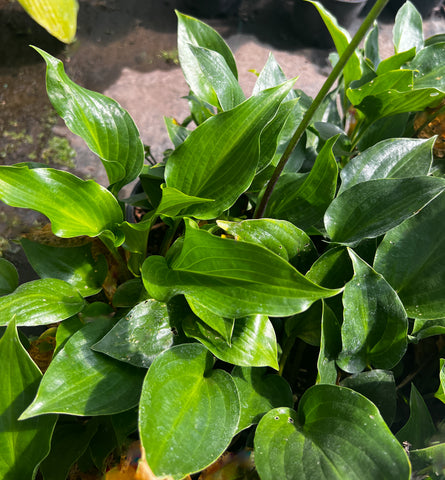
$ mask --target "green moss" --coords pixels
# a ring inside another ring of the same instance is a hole
[[[49,137],[46,147],[42,151],[41,155],[41,159],[44,163],[53,164],[74,168],[75,166],[74,160],[76,156],[76,152],[72,149],[69,142],[66,138],[57,136]]]

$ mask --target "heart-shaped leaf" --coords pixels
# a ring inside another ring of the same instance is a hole
[[[296,480],[335,480],[353,479],[370,480],[380,479],[391,480],[395,479],[410,480],[410,465],[406,453],[391,433],[374,404],[363,396],[349,389],[332,385],[315,385],[306,391],[300,400],[297,412],[287,408],[278,408],[270,411],[260,420],[255,437],[255,461],[261,480],[275,480],[279,479]]]
[[[55,356],[43,378],[35,399],[22,415],[22,419],[33,417],[47,413],[63,413],[72,415],[91,416],[115,414],[129,409],[135,406],[138,402],[145,371],[115,360],[100,353],[95,352],[90,348],[109,331],[113,324],[110,319],[98,318],[75,333],[68,341],[62,350]]]
[[[139,422],[141,441],[145,450],[147,462],[156,476],[165,476],[169,475],[178,480],[190,473],[199,471],[211,464],[224,452],[236,431],[240,415],[240,405],[236,386],[230,375],[222,370],[212,370],[213,361],[210,352],[200,344],[185,344],[173,347],[157,357],[151,366],[144,382],[140,403]]]
[[[43,279],[29,282],[20,286],[12,293],[0,298],[0,325],[6,325],[13,316],[15,316],[17,325],[24,326],[28,326],[45,325],[62,321],[72,316],[81,311],[85,303],[83,299],[76,288],[61,280],[53,279]]]
[[[117,193],[121,188],[129,183],[137,177],[141,171],[144,159],[144,148],[137,128],[129,114],[115,101],[99,93],[88,90],[76,84],[66,75],[62,62],[40,49],[34,47],[44,59],[47,65],[46,84],[49,98],[55,109],[72,132],[82,137],[92,152],[98,155],[101,159],[108,176],[113,192]]]
[[[0,166],[0,199],[5,203],[14,207],[25,208],[35,210],[45,215],[50,219],[54,234],[60,237],[73,237],[85,235],[92,237],[108,232],[116,231],[117,225],[123,221],[122,211],[116,199],[108,190],[91,180],[83,180],[67,172],[48,168],[31,168],[25,165],[18,166]]]
[[[395,366],[402,358],[407,348],[407,333],[408,325],[406,313],[401,302],[396,293],[383,277],[376,272],[351,250],[349,251],[354,267],[354,276],[351,281],[346,284],[343,295],[344,313],[344,318],[342,326],[342,340],[343,348],[337,361],[338,365],[344,370],[351,373],[358,373],[370,365],[384,369],[389,369]]]
[[[77,26],[78,2],[75,0],[19,0],[19,2],[29,15],[40,25],[44,28],[52,35],[62,42],[67,43],[71,43],[75,38]]]
[[[236,319],[235,321],[230,343],[229,345],[225,339],[221,338],[220,334],[206,325],[206,324],[197,318],[185,317],[183,324],[183,329],[187,336],[197,339],[203,344],[218,358],[224,361],[235,365],[256,367],[269,366],[278,370],[277,351],[277,346],[275,332],[271,323],[267,316],[260,315]]]
[[[374,265],[375,269],[382,274],[398,293],[409,316],[415,318],[432,320],[445,317],[445,237],[443,233],[445,229],[445,194],[441,194],[417,214],[387,234],[377,249]]]
[[[400,224],[408,218],[413,216],[435,197],[445,189],[445,179],[434,177],[420,176],[411,178],[391,179],[380,179],[367,181],[357,184],[345,191],[333,200],[326,212],[324,220],[326,229],[332,241],[347,245],[354,245],[366,238],[374,238],[383,234]]]
[[[37,390],[41,377],[41,373],[21,344],[17,332],[14,319],[9,322],[8,327],[0,340],[0,363],[2,367],[0,371],[0,449],[1,453],[0,468],[0,477],[5,480],[26,479],[35,478],[39,463],[46,457],[50,449],[51,436],[57,419],[56,415],[48,415],[19,422],[18,418],[26,407],[30,404]]]
[[[0,296],[6,295],[11,293],[17,288],[19,281],[18,273],[14,265],[10,262],[4,258],[0,258]]]
[[[186,294],[194,299],[216,314],[228,318],[240,318],[246,316],[260,314],[275,316],[285,316],[304,311],[316,300],[336,295],[340,291],[321,288],[308,280],[283,259],[259,245],[217,237],[204,230],[199,230],[195,223],[188,221],[182,249],[169,266],[164,257],[154,255],[147,258],[142,266],[142,275],[145,287],[152,297],[160,301],[165,301],[177,294]]]
[[[239,431],[259,422],[263,415],[273,408],[282,407],[292,407],[294,403],[291,388],[284,378],[275,374],[267,374],[266,368],[237,367],[232,370],[232,376],[237,387],[240,399],[241,409],[241,415],[238,430]]]
[[[21,244],[32,267],[41,278],[57,278],[66,282],[77,288],[80,294],[84,297],[90,296],[98,293],[101,289],[108,271],[107,264],[104,256],[100,256],[96,261],[91,254],[91,244],[87,244],[82,246],[65,248],[45,245],[22,238]]]
[[[140,367],[148,368],[158,355],[172,346],[175,342],[174,326],[170,321],[167,305],[153,300],[148,300],[137,305],[123,318],[100,340],[92,347],[94,351],[101,352],[118,360]]]

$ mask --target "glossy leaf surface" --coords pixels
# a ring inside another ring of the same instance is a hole
[[[241,415],[238,430],[239,431],[259,422],[263,415],[273,408],[284,407],[292,408],[294,402],[293,400],[291,388],[284,378],[274,374],[267,374],[267,370],[262,368],[235,367],[231,373],[237,387],[240,399],[241,409]]]
[[[355,185],[336,197],[327,209],[324,220],[326,229],[333,242],[349,245],[353,245],[366,238],[376,238],[402,223],[406,219],[414,215],[435,197],[445,189],[445,180],[440,178],[421,176],[412,178],[392,179],[381,179],[366,181]]]
[[[152,296],[161,301],[165,301],[177,294],[182,293],[192,297],[218,315],[229,318],[238,318],[249,315],[262,314],[274,316],[285,316],[305,310],[316,300],[338,294],[338,290],[323,289],[308,280],[284,260],[263,247],[254,244],[216,237],[205,231],[197,229],[196,223],[188,222],[181,253],[169,266],[164,258],[159,256],[151,256],[143,263],[142,274],[145,287]]]
[[[445,239],[443,234],[445,227],[445,195],[441,194],[420,212],[387,234],[377,250],[374,265],[375,269],[384,275],[387,280],[398,293],[410,317],[422,319],[436,319],[445,317],[445,250],[444,243]]]
[[[440,361],[440,371],[439,375],[440,383],[439,387],[436,393],[435,392],[435,397],[442,401],[444,404],[445,402],[445,359],[441,358]]]
[[[433,87],[443,91],[445,90],[445,54],[444,43],[439,43],[427,47],[421,50],[416,56],[410,64],[409,67],[414,70],[414,84],[416,88],[420,88]]]
[[[64,347],[54,358],[45,374],[33,403],[26,409],[21,418],[28,418],[48,413],[61,413],[73,415],[90,416],[115,414],[129,409],[135,406],[138,402],[145,371],[114,360],[100,353],[95,352],[90,348],[109,331],[113,324],[111,320],[98,318],[75,333],[68,341]]]
[[[403,52],[414,47],[419,51],[424,45],[423,36],[422,17],[418,11],[411,2],[405,2],[397,13],[393,30],[393,39],[394,47],[396,52]]]
[[[431,479],[435,476],[439,478],[443,473],[445,469],[445,443],[440,443],[423,449],[413,450],[410,451],[410,459],[412,463],[414,472],[423,475],[428,474],[432,476]]]
[[[445,317],[440,319],[432,320],[428,320],[414,319],[414,325],[412,331],[410,335],[410,339],[416,343],[417,342],[425,338],[428,338],[432,336],[445,334]]]
[[[32,209],[41,213],[48,217],[51,222],[53,233],[60,237],[73,237],[85,235],[92,237],[98,236],[102,233],[115,230],[117,224],[123,222],[122,212],[116,199],[108,190],[91,180],[83,180],[67,172],[48,168],[31,168],[25,166],[0,166],[0,199],[5,203],[15,207]]]
[[[41,373],[21,344],[16,329],[15,322],[11,321],[0,341],[0,389],[0,477],[4,480],[30,479],[35,477],[39,463],[45,458],[50,449],[51,436],[58,416],[50,415],[19,422],[18,418],[32,400],[38,387],[41,377]]]
[[[6,325],[11,318],[15,316],[17,325],[24,326],[28,326],[45,325],[62,321],[72,316],[81,311],[84,306],[84,300],[78,292],[76,288],[61,280],[53,279],[42,279],[29,282],[20,286],[12,293],[0,298],[0,325]]]
[[[341,326],[332,310],[324,303],[323,304],[321,330],[320,350],[317,363],[318,374],[317,375],[317,384],[329,384],[336,385],[338,374],[336,364],[336,359],[342,348],[341,339]]]
[[[277,87],[261,92],[230,111],[224,112],[209,119],[193,131],[168,159],[165,171],[166,184],[190,196],[214,200],[214,202],[189,207],[184,214],[203,219],[214,218],[231,206],[250,185],[254,177],[259,158],[259,140],[261,132],[276,112],[281,102],[289,91],[294,81],[292,80]]]
[[[205,347],[199,344],[174,346],[156,358],[149,370],[145,379],[140,402],[139,425],[142,444],[145,449],[147,461],[156,476],[170,475],[176,480],[181,479],[189,473],[201,470],[217,459],[227,447],[236,431],[240,415],[239,398],[235,384],[230,375],[222,370],[212,370],[212,356]]]
[[[52,35],[62,42],[67,43],[73,42],[75,38],[77,26],[78,2],[75,0],[19,0],[19,2],[29,15],[40,25],[44,28]]]
[[[342,326],[342,350],[337,361],[338,365],[344,370],[351,373],[357,373],[372,365],[377,368],[389,369],[395,366],[402,358],[407,347],[407,333],[408,325],[406,313],[401,302],[396,293],[382,276],[377,273],[350,249],[350,254],[354,268],[354,276],[351,281],[346,284],[343,295],[344,313],[344,318]]]
[[[91,244],[87,244],[83,246],[66,248],[50,246],[28,240],[29,239],[23,238],[21,244],[32,267],[41,278],[56,278],[64,281],[76,287],[83,297],[93,295],[99,292],[107,274],[107,263],[104,256],[100,256],[96,261],[91,254]]]
[[[48,95],[53,106],[71,131],[83,138],[92,152],[100,157],[107,173],[109,181],[113,187],[113,191],[117,192],[125,185],[129,183],[137,177],[141,171],[144,159],[144,151],[142,142],[137,128],[129,114],[115,101],[99,93],[88,90],[76,84],[66,75],[62,62],[40,49],[36,48],[47,64],[47,75],[46,80]]]
[[[10,262],[4,258],[0,258],[0,296],[6,295],[12,293],[17,287],[19,282],[19,278],[18,273],[14,265]]]
[[[374,145],[352,159],[342,170],[340,175],[342,182],[339,193],[359,183],[375,179],[412,177],[428,175],[432,162],[432,148],[434,143],[434,139],[423,140],[419,139],[407,139],[406,138],[385,140]]]
[[[158,355],[172,346],[176,340],[173,331],[173,326],[170,321],[167,305],[153,300],[148,300],[137,305],[124,317],[97,343],[92,346],[94,351],[101,352],[116,359],[139,367],[148,368],[156,357]]]
[[[255,437],[255,460],[258,471],[262,480],[289,479],[287,480],[336,479],[355,478],[365,480],[386,479],[391,480],[395,479],[406,480],[410,479],[410,465],[406,454],[389,430],[375,405],[361,395],[349,389],[332,385],[315,385],[305,392],[299,403],[298,412],[287,408],[280,408],[272,410],[263,417],[258,426]]]
[[[278,371],[277,346],[275,334],[273,327],[268,317],[261,315],[257,315],[236,319],[234,325],[232,336],[229,344],[222,338],[219,333],[209,327],[203,322],[198,319],[186,318],[183,324],[184,332],[190,337],[197,339],[204,345],[218,358],[233,365],[256,367],[269,366]]]

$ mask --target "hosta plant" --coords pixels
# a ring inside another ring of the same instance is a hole
[[[18,286],[18,273],[10,261],[0,261],[0,321],[4,327],[0,345],[0,477],[6,480],[26,479],[63,480],[72,472],[123,475],[122,455],[127,473],[137,469],[129,452],[139,448],[138,478],[213,478],[207,469],[214,461],[226,478],[295,479],[409,479],[413,472],[423,477],[443,475],[445,453],[442,426],[445,379],[444,353],[445,313],[445,183],[443,164],[432,152],[436,138],[417,138],[440,114],[445,92],[445,46],[442,35],[424,40],[421,17],[409,1],[401,8],[394,26],[394,55],[383,60],[379,57],[377,16],[386,0],[378,0],[353,39],[314,1],[336,44],[332,72],[315,100],[298,90],[295,79],[288,80],[271,55],[248,98],[238,84],[236,62],[224,41],[210,26],[178,12],[178,53],[189,91],[190,116],[182,123],[167,117],[165,121],[173,146],[157,164],[145,160],[146,151],[132,118],[113,100],[75,84],[66,74],[61,61],[36,48],[47,64],[47,91],[53,106],[72,131],[81,136],[102,161],[108,175],[109,187],[34,162],[0,167],[0,199],[8,205],[36,210],[48,218],[51,226],[25,236],[20,243],[39,279]],[[138,178],[139,186],[129,198],[120,191]],[[36,339],[27,327],[43,327],[44,333]]]

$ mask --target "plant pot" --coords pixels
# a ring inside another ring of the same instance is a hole
[[[421,14],[423,18],[427,18],[432,15],[433,10],[441,4],[443,0],[411,0],[414,5]],[[405,0],[390,0],[388,4],[388,8],[395,14],[405,2]]]
[[[208,18],[232,15],[236,13],[241,2],[241,0],[183,0],[183,8],[185,13],[189,13],[204,18]]]
[[[324,48],[333,47],[333,42],[329,33],[317,9],[310,3],[303,0],[295,0],[292,19],[296,34],[305,44]],[[318,0],[327,10],[335,16],[341,27],[349,28],[358,17],[367,0]]]

